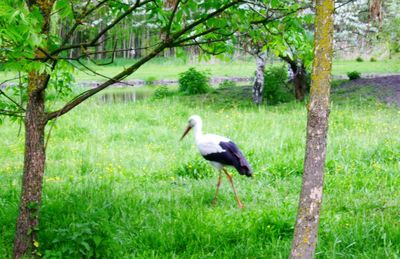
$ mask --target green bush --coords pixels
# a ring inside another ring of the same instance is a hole
[[[275,104],[287,102],[293,99],[293,95],[292,92],[287,85],[288,79],[288,72],[286,66],[275,66],[267,69],[264,73],[264,85],[263,96],[266,100],[268,104]]]
[[[175,172],[178,176],[182,177],[186,177],[196,179],[201,179],[209,177],[213,174],[214,171],[210,164],[203,159],[198,158],[194,160],[182,165],[178,168],[177,168]]]
[[[356,60],[358,62],[363,62],[364,61],[362,57],[357,57]]]
[[[219,84],[219,88],[229,88],[234,87],[236,86],[236,82],[231,80],[226,79],[220,83]]]
[[[209,79],[208,75],[204,72],[200,72],[196,70],[196,69],[192,67],[187,71],[180,74],[179,81],[179,92],[191,95],[194,94],[199,94],[208,92],[210,88],[208,83]]]
[[[376,62],[378,60],[374,57],[371,57],[370,60],[370,62]]]
[[[167,86],[160,86],[162,87],[158,87],[154,92],[152,96],[153,99],[161,99],[166,97],[170,95],[171,94],[170,91],[169,91]]]
[[[348,72],[347,75],[349,79],[349,80],[353,80],[358,79],[361,77],[361,73],[357,71],[351,71],[353,72]]]

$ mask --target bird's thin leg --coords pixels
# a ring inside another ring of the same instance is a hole
[[[217,186],[216,192],[214,197],[212,207],[214,207],[214,205],[215,205],[219,190],[221,183],[222,178],[221,173],[221,171],[219,171],[219,176]]]
[[[240,200],[238,195],[237,194],[236,190],[233,183],[232,176],[228,173],[226,169],[225,168],[223,169],[228,178],[229,182],[230,182],[236,198],[239,208],[243,208],[243,205]]]

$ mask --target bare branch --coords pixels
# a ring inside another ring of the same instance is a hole
[[[80,17],[76,18],[75,23],[68,33],[66,35],[61,45],[62,46],[63,46],[67,43],[69,39],[77,28],[78,26],[82,24],[82,20],[93,12],[98,9],[104,4],[109,1],[107,0],[100,1],[97,5],[96,5],[92,8],[86,11],[86,9],[88,5],[90,2],[90,0],[88,0],[88,1]]]
[[[341,5],[336,6],[334,10],[335,13],[336,11],[336,10],[348,4],[357,1],[355,0],[349,0],[345,2],[340,4]]]
[[[199,37],[202,36],[206,35],[213,32],[217,30],[217,28],[211,28],[207,30],[197,34],[191,36],[174,42],[173,45],[177,46],[181,46],[182,45],[178,45],[180,44],[187,41],[192,40],[194,40]]]
[[[10,97],[2,90],[0,88],[0,95],[3,95],[9,100],[22,110],[25,111],[25,109],[18,103]]]
[[[79,60],[77,60],[78,63],[87,70],[88,70],[94,74],[109,80],[113,80],[114,79],[107,76],[97,72],[86,65],[81,61]],[[113,82],[114,83],[119,83],[124,84],[129,86],[133,86],[134,85],[118,80]]]
[[[71,45],[66,46],[62,46],[59,48],[50,53],[51,56],[55,55],[63,51],[76,48],[82,48],[93,47],[99,45],[98,40],[108,31],[114,27],[123,19],[130,14],[135,10],[140,7],[148,3],[154,1],[152,0],[148,0],[141,2],[140,0],[136,0],[136,3],[127,10],[121,15],[115,19],[115,20],[102,30],[89,42]]]
[[[25,116],[20,113],[24,113],[22,112],[12,111],[0,109],[0,115],[8,116],[13,117],[23,117]]]
[[[117,46],[117,42],[115,42],[113,52],[112,50],[111,60],[109,62],[103,63],[98,63],[93,59],[89,57],[91,61],[95,64],[99,66],[103,66],[112,64],[114,61],[115,55],[115,51]]]
[[[137,48],[116,49],[114,50],[106,50],[100,51],[86,52],[83,54],[79,56],[72,58],[60,58],[58,59],[71,60],[76,60],[93,55],[102,54],[113,53],[129,51],[144,50],[149,49],[155,47],[158,43],[150,46]]]
[[[192,29],[206,21],[216,16],[224,11],[229,8],[242,2],[244,1],[242,0],[235,0],[230,3],[225,5],[204,17],[186,26],[179,31],[173,34],[172,37],[173,39],[177,39],[181,36],[188,31]]]
[[[169,38],[171,31],[170,32],[172,24],[178,7],[181,1],[182,0],[177,0],[174,6],[174,8],[170,17],[169,20],[166,30],[167,36],[165,37]]]
[[[111,85],[125,78],[129,75],[136,71],[138,68],[158,54],[169,45],[166,43],[162,43],[155,49],[150,53],[134,64],[112,78],[100,85],[96,87],[86,91],[77,96],[63,107],[57,111],[51,112],[47,114],[47,120],[51,120],[62,115],[66,113],[90,97]]]
[[[13,81],[19,79],[19,77],[14,77],[16,78],[7,79],[3,81],[0,83],[0,87],[4,84],[8,82]]]
[[[148,3],[154,1],[152,0],[148,0],[141,2],[140,0],[136,0],[135,4],[128,9],[121,15],[117,18],[111,23],[101,31],[94,37],[90,43],[90,45],[95,44],[101,36],[111,29],[116,25],[123,19],[130,14],[135,10],[140,7]]]
[[[251,24],[263,24],[278,20],[279,20],[288,16],[292,14],[294,14],[302,10],[304,10],[310,7],[309,5],[305,5],[303,6],[298,8],[294,10],[283,14],[279,16],[277,16],[273,18],[271,18],[272,16],[273,15],[265,17],[263,19],[252,21]]]

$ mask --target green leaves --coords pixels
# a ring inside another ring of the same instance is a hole
[[[72,11],[71,4],[73,3],[69,3],[72,1],[66,0],[57,0],[55,4],[55,9],[60,17],[61,18],[74,18],[73,9]]]
[[[2,1],[0,4],[0,23],[2,26],[0,29],[0,49],[5,50],[0,53],[0,60],[4,62],[3,68],[6,70],[12,70],[25,71],[31,67],[25,59],[31,59],[35,56],[34,49],[43,44],[43,35],[40,33],[43,20],[42,16],[37,8],[33,8],[32,11],[28,11],[26,7],[19,1],[12,2],[10,1]]]

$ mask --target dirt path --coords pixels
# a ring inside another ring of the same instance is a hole
[[[378,98],[383,101],[389,104],[394,105],[394,104],[400,107],[400,75],[394,75],[392,76],[387,76],[371,78],[363,78],[350,81],[342,84],[339,88],[348,88],[351,92],[351,90],[355,90],[360,87],[367,86],[373,87]]]

